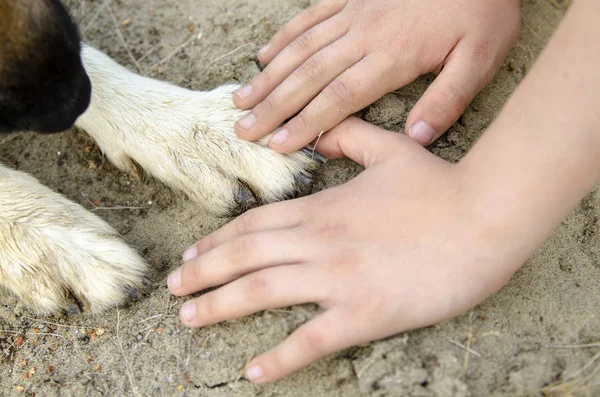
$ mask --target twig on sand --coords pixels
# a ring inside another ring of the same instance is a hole
[[[0,329],[0,332],[5,333],[22,335],[21,334],[31,335],[50,336],[54,336],[59,337],[64,339],[64,336],[58,334],[50,333],[46,333],[30,331],[20,332],[21,331],[4,330]]]
[[[370,357],[362,367],[356,373],[356,378],[360,379],[367,370],[368,369],[375,363],[377,357]]]
[[[600,347],[600,343],[589,343],[589,344],[569,345],[555,345],[547,346],[547,348],[552,349],[574,349],[585,348],[596,347]]]
[[[82,28],[81,34],[84,35],[89,28],[93,25],[101,13],[101,12],[105,10],[110,0],[106,2],[99,6],[97,11],[83,29]]]
[[[74,328],[78,329],[81,328],[87,328],[94,329],[99,328],[101,327],[86,325],[69,325],[51,322],[38,319],[33,317],[27,316],[22,316],[22,318],[28,319],[35,322],[43,324],[51,325],[59,327]]]
[[[560,383],[554,385],[550,385],[538,391],[548,395],[553,392],[559,392],[571,396],[578,390],[596,377],[600,375],[600,363],[594,366],[587,376],[580,378],[579,376],[590,369],[600,358],[600,352],[598,352],[583,366],[579,369],[565,378],[561,379]],[[600,344],[589,344],[587,345],[574,345],[573,348],[590,347],[594,345],[600,345]],[[591,387],[594,387],[592,383]]]
[[[173,50],[165,57],[155,64],[149,68],[148,67],[147,72],[146,74],[150,72],[152,70],[156,69],[158,66],[163,64],[170,60],[171,57],[173,56],[186,46],[193,41],[202,37],[202,31],[199,35],[193,34],[186,40],[180,45]]]
[[[8,353],[11,348],[15,346],[16,342],[14,341],[3,351],[3,355],[8,356],[10,355]]]
[[[561,10],[564,9],[568,8],[568,7],[570,4],[570,0],[556,1],[558,0],[547,0],[548,4],[549,3],[556,8]]]
[[[473,324],[472,320],[473,314],[474,309],[471,309],[468,315],[469,326],[466,346],[464,346],[465,351],[463,369],[463,373],[461,377],[464,380],[467,374],[470,355],[472,353],[477,356],[481,357],[480,355],[475,353],[471,348],[471,344],[473,333]]]
[[[122,45],[139,73],[143,73],[137,61],[130,50],[128,46],[120,29],[118,22],[115,17],[111,10],[107,7],[108,14],[109,14],[112,20],[115,27],[116,33],[120,40]]]
[[[133,379],[133,375],[130,364],[125,354],[120,336],[120,314],[118,306],[117,308],[117,317],[116,336],[120,351],[123,357],[124,361],[126,365],[128,378],[131,386],[133,394],[138,397],[140,396],[134,383]]]
[[[204,339],[204,341],[202,345],[198,351],[191,359],[194,359],[202,353],[206,346],[209,340],[212,336],[212,334],[210,335]],[[189,364],[189,357],[186,364],[186,369]]]
[[[147,209],[150,207],[146,206],[143,207],[125,206],[101,207],[100,207],[95,204],[82,192],[82,195],[94,208],[89,211],[92,212],[100,210],[132,210],[143,209]]]
[[[235,380],[235,382],[237,382],[241,380],[244,376],[245,375],[245,371],[249,363],[252,359],[254,356],[254,352],[251,354],[250,355],[245,364],[241,370],[239,375]]]
[[[456,346],[478,357],[481,357],[481,354],[474,350],[457,341],[448,338],[447,341]]]
[[[208,65],[209,65],[218,61],[228,56],[233,54],[239,50],[243,48],[253,44],[254,43],[247,43],[245,44],[240,46],[214,59],[207,64]]]
[[[325,131],[321,131],[318,135],[317,139],[314,146],[312,150],[312,160],[314,160],[316,150],[320,140]]]
[[[17,132],[9,135],[1,140],[0,141],[0,145],[2,145],[22,135],[24,133],[22,132]]]
[[[600,352],[597,353],[597,354],[593,356],[591,360],[590,360],[581,368],[575,372],[564,379],[564,381],[574,378],[584,372],[594,364],[600,357]],[[594,372],[598,371],[600,368],[600,366],[596,368]]]
[[[138,320],[138,324],[140,324],[148,321],[153,319],[160,318],[164,318],[175,317],[175,315],[159,314],[157,314],[139,321]]]

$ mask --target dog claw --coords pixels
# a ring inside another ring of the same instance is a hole
[[[239,188],[236,200],[240,205],[247,208],[251,208],[260,205],[261,200],[255,192],[253,188],[246,182],[242,180],[238,179]]]
[[[310,194],[312,190],[312,185],[313,179],[311,175],[303,172],[301,172],[295,175],[296,187],[293,198],[302,197]]]
[[[70,304],[65,308],[65,312],[69,315],[77,315],[81,313],[80,309],[79,308],[76,304]]]
[[[259,206],[262,202],[259,197],[255,194],[250,186],[244,181],[238,179],[238,191],[235,200],[237,204],[236,208],[232,208],[226,216],[231,217],[237,216],[246,211],[252,208]]]
[[[139,293],[138,289],[132,286],[128,285],[127,284],[124,288],[124,291],[130,299],[136,300],[139,299]]]
[[[249,202],[254,199],[252,195],[244,187],[240,186],[238,194],[238,198],[237,201],[242,203],[246,203]]]
[[[305,173],[301,172],[301,173],[296,174],[295,178],[296,182],[297,182],[302,185],[307,185],[311,183],[312,181],[312,176],[309,175]]]
[[[327,158],[323,155],[315,150],[309,147],[305,147],[300,150],[300,151],[307,155],[309,157],[313,160],[320,165],[324,165],[327,161]]]

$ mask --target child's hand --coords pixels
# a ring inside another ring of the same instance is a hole
[[[329,130],[349,115],[372,103],[386,93],[404,86],[423,74],[434,72],[440,74],[408,116],[406,132],[423,145],[431,143],[455,122],[476,94],[491,80],[516,39],[519,29],[519,0],[459,0],[455,1],[431,0],[324,0],[299,15],[281,29],[259,53],[259,59],[268,66],[237,92],[233,99],[238,107],[253,110],[236,124],[235,131],[243,139],[256,140],[271,132],[288,118],[297,115],[271,138],[270,146],[280,152],[292,152],[314,140],[320,132]]]
[[[386,131],[354,118],[349,118],[331,131],[322,141],[322,150],[331,157],[346,155],[366,166],[366,171],[344,185],[307,197],[254,209],[198,242],[186,252],[184,265],[169,277],[169,290],[179,296],[226,284],[184,304],[180,313],[183,323],[190,327],[199,327],[249,315],[258,311],[311,302],[318,303],[325,311],[298,329],[278,346],[256,358],[248,365],[246,376],[257,383],[273,381],[301,368],[330,353],[351,346],[442,321],[469,309],[499,288],[532,251],[523,251],[520,239],[516,255],[508,228],[490,227],[477,212],[481,204],[464,181],[462,169],[436,157],[401,134]]]

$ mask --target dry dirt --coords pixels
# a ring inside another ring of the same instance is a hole
[[[600,345],[600,235],[598,231],[600,192],[592,192],[504,289],[466,315],[442,324],[337,353],[277,383],[256,387],[240,377],[247,359],[277,343],[316,312],[315,306],[308,305],[260,313],[244,319],[193,330],[182,327],[176,313],[184,300],[170,296],[165,285],[166,275],[180,264],[180,256],[186,246],[227,221],[207,216],[188,201],[157,182],[134,180],[106,162],[85,133],[71,131],[46,137],[27,132],[0,138],[0,162],[31,173],[45,184],[88,208],[124,206],[144,208],[119,210],[101,209],[95,212],[115,227],[152,263],[151,285],[136,303],[95,316],[53,317],[35,316],[15,299],[3,293],[0,306],[0,395],[73,396],[83,395],[196,396],[470,396],[540,395],[545,387],[547,395],[600,395]],[[85,40],[133,70],[194,89],[208,89],[227,82],[244,82],[260,69],[254,55],[281,24],[310,4],[308,0],[114,0],[110,3],[99,0],[72,1],[73,11],[80,23]],[[431,150],[451,162],[460,159],[487,126],[525,74],[563,15],[567,0],[523,0],[523,34],[492,84],[480,94],[457,124]],[[409,87],[385,97],[362,114],[367,120],[389,129],[401,130],[408,111],[432,78],[427,76]],[[338,184],[359,173],[361,169],[347,160],[327,163],[316,182],[316,190]],[[471,353],[457,345],[470,345]],[[579,345],[563,349],[558,345]]]

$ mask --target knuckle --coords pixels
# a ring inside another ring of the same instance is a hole
[[[315,230],[316,234],[320,236],[325,239],[330,239],[336,238],[342,236],[346,232],[347,228],[345,224],[338,222],[326,222],[318,225]]]
[[[472,56],[473,60],[473,64],[477,65],[478,72],[474,74],[474,78],[481,81],[480,86],[484,85],[491,81],[504,60],[509,48],[492,48],[488,42],[483,42],[473,48],[473,52]]]
[[[205,237],[202,242],[202,246],[204,247],[206,251],[209,251],[216,247],[217,243],[216,245],[215,237],[211,234],[211,235]],[[196,244],[196,246],[200,251],[200,244]]]
[[[269,291],[270,287],[268,282],[263,276],[250,276],[246,285],[246,296],[249,301],[258,302],[262,301],[269,295]]]
[[[323,95],[329,100],[335,103],[347,103],[351,102],[352,97],[350,88],[347,83],[340,79],[336,79],[327,86],[323,91]]]
[[[377,27],[384,26],[389,17],[390,13],[390,9],[385,7],[380,7],[382,8],[373,9],[365,15],[364,20],[364,26],[369,27]]]
[[[313,51],[314,45],[314,40],[313,35],[309,30],[296,38],[291,44],[291,48],[296,52],[303,54],[309,53]]]
[[[294,117],[293,124],[294,122],[294,127],[299,130],[303,130],[307,128],[310,125],[309,122],[310,117],[307,116],[305,111],[301,111],[298,115]]]
[[[363,260],[363,255],[360,250],[349,248],[336,253],[328,262],[328,268],[331,274],[335,276],[341,274],[354,274],[355,270],[359,267]]]
[[[312,57],[305,62],[300,67],[297,72],[301,79],[308,82],[315,80],[322,76],[326,73],[326,66],[321,62]]]
[[[228,251],[227,257],[230,263],[234,265],[238,265],[245,262],[248,258],[250,254],[251,247],[249,242],[247,238],[240,238],[229,244]]]
[[[273,81],[271,66],[268,66],[263,70],[252,80],[253,86],[262,85],[270,85]]]
[[[356,317],[361,318],[368,322],[375,321],[379,318],[386,317],[389,315],[390,307],[388,297],[382,294],[375,295],[366,291],[359,291],[356,295],[367,298],[369,299],[361,300],[361,304],[356,304]]]
[[[433,105],[445,118],[453,120],[458,119],[470,101],[463,89],[459,88],[454,85],[448,85],[442,90],[438,90],[437,92],[433,93],[430,99]]]
[[[307,351],[310,351],[314,356],[318,357],[324,355],[325,351],[326,351],[324,338],[321,334],[316,331],[309,331],[307,330],[300,335],[301,343]]]
[[[374,54],[377,56],[378,62],[385,71],[391,72],[398,69],[400,65],[399,60],[395,57],[388,51],[379,51]],[[407,65],[405,64],[401,66],[406,70],[410,70],[416,66]],[[404,41],[400,41],[398,45],[405,45]]]
[[[209,234],[193,245],[197,249],[197,253],[204,252],[208,252],[212,250],[217,247],[218,241],[213,234]],[[187,260],[193,262],[201,257],[201,255],[196,255],[194,258]],[[186,262],[188,261],[183,261]]]
[[[485,72],[476,74],[477,75],[487,75],[490,70],[493,69],[493,64],[498,63],[499,57],[497,57],[497,53],[501,52],[501,49],[495,46],[487,40],[482,40],[481,42],[473,46],[471,50],[472,52],[471,56],[473,64],[478,65],[478,69]]]
[[[200,260],[194,260],[190,266],[191,268],[191,279],[194,280],[203,280],[205,275],[202,269],[202,265]],[[185,281],[186,277],[182,277],[182,281]]]
[[[265,112],[269,114],[277,109],[277,105],[279,102],[273,93],[266,97],[260,105],[261,109],[260,110]]]

